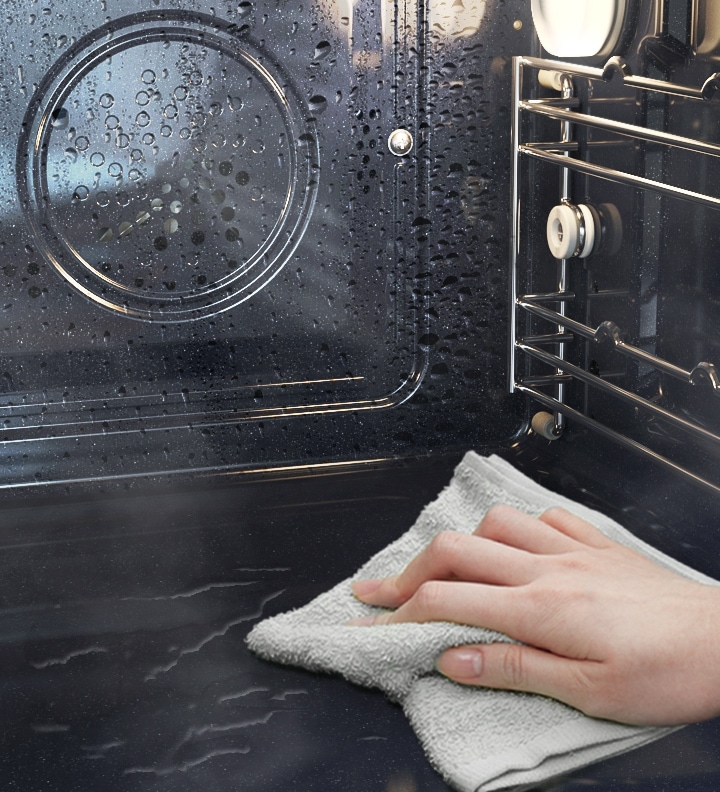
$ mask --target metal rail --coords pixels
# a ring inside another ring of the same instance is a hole
[[[547,408],[557,412],[561,412],[581,425],[589,428],[620,446],[649,458],[658,464],[701,486],[710,490],[716,494],[720,494],[720,486],[699,475],[635,440],[620,433],[565,404],[559,402],[550,396],[531,387],[518,383],[515,390],[531,397]]]
[[[510,390],[526,394],[554,412],[556,433],[560,436],[566,418],[590,428],[623,447],[637,452],[697,483],[720,494],[720,484],[715,483],[567,403],[567,387],[573,380],[602,394],[606,398],[652,417],[702,443],[703,451],[720,459],[720,434],[660,404],[613,383],[604,378],[567,360],[570,344],[609,343],[616,354],[692,387],[704,387],[710,395],[720,396],[720,373],[711,362],[701,361],[689,370],[624,340],[623,331],[609,319],[592,328],[572,315],[577,296],[568,288],[568,260],[557,260],[556,289],[537,293],[522,293],[519,285],[533,282],[520,272],[521,257],[523,161],[539,161],[558,168],[560,202],[570,202],[570,176],[573,172],[700,205],[716,211],[720,208],[720,197],[582,160],[578,156],[582,149],[573,135],[576,125],[616,135],[618,144],[627,138],[673,150],[689,151],[700,156],[720,157],[719,145],[579,111],[580,103],[574,92],[573,78],[601,81],[620,80],[625,88],[671,95],[693,101],[711,101],[720,91],[720,72],[710,75],[700,88],[633,76],[624,61],[614,57],[601,69],[559,61],[522,57],[513,59],[512,104],[512,185],[510,279]],[[553,71],[562,87],[561,97],[546,99],[524,98],[524,69]],[[558,122],[558,136],[549,140],[523,140],[523,117],[540,116]],[[604,99],[590,105],[593,111],[610,109],[614,102]],[[625,297],[622,289],[613,289],[603,296]],[[550,323],[550,327],[536,326],[538,320]],[[549,369],[536,371],[538,364]],[[586,143],[592,151],[594,140]],[[601,141],[608,146],[616,141]],[[589,292],[587,300],[597,296]]]
[[[720,207],[720,198],[710,196],[643,177],[576,159],[542,150],[531,145],[523,144],[518,148],[520,153],[570,170],[628,186],[651,190],[657,193],[679,199],[689,201],[716,209]]]
[[[720,157],[720,146],[714,144],[618,121],[585,114],[546,104],[545,100],[521,101],[520,106],[521,110],[554,119],[612,132],[645,141],[669,145],[681,149],[712,156]],[[534,148],[533,144],[527,144],[529,148]],[[559,146],[564,144],[552,144]],[[549,144],[539,144],[544,146]]]

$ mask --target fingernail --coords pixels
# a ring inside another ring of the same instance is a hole
[[[366,616],[364,617],[359,617],[346,622],[346,626],[372,626],[375,622],[375,616]]]
[[[477,650],[463,648],[459,649],[452,649],[445,652],[439,657],[436,666],[437,670],[444,675],[456,679],[467,679],[480,676],[483,664],[483,659],[481,650]]]
[[[352,582],[352,588],[354,595],[360,598],[371,595],[373,593],[378,589],[383,581],[380,579],[368,579]]]

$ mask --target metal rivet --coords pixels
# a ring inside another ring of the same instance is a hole
[[[411,133],[407,130],[400,128],[393,131],[388,138],[388,146],[391,153],[396,156],[400,157],[408,155],[412,149],[414,142]]]

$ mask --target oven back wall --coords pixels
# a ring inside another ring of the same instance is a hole
[[[0,412],[5,484],[125,475],[192,468],[317,462],[506,443],[522,428],[521,408],[505,396],[510,56],[532,48],[532,27],[525,4],[475,0],[462,7],[446,2],[246,2],[207,8],[201,3],[89,3],[81,9],[67,0],[45,8],[23,1],[6,12],[2,52],[3,116],[0,300]]]

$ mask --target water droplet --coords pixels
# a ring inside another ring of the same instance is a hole
[[[109,165],[108,170],[109,175],[114,178],[118,178],[122,176],[123,172],[123,168],[121,164],[116,162],[114,162]]]
[[[221,217],[225,222],[229,222],[234,218],[235,214],[235,210],[231,207],[224,207],[221,211]]]
[[[160,135],[163,137],[170,137],[172,134],[172,129],[173,128],[168,125],[162,125],[160,129]]]
[[[142,111],[137,114],[135,121],[136,124],[141,127],[145,127],[149,125],[151,119],[149,115],[146,111]]]
[[[327,108],[327,100],[324,96],[320,95],[314,95],[309,101],[310,110],[317,115],[323,113]]]
[[[233,166],[231,162],[227,161],[222,161],[218,167],[218,171],[220,175],[227,176],[231,174],[233,170]]]
[[[181,85],[181,86],[176,87],[173,93],[173,97],[178,101],[183,101],[187,98],[188,91],[186,87]]]
[[[239,4],[237,9],[237,13],[240,18],[244,18],[250,15],[252,11],[252,3],[246,0]]]
[[[148,69],[142,72],[141,79],[145,84],[150,84],[154,83],[156,79],[156,75],[154,71],[150,69]]]
[[[141,173],[137,168],[133,168],[128,172],[128,176],[131,180],[136,181],[140,179],[141,177]]]
[[[89,146],[89,141],[87,137],[83,136],[78,136],[75,142],[75,148],[79,151],[85,151]]]
[[[133,149],[130,153],[130,162],[138,162],[143,161],[144,157],[142,150],[138,149]]]
[[[179,225],[177,219],[173,218],[169,218],[164,221],[163,228],[164,232],[170,234],[175,233],[178,229]]]
[[[116,116],[112,115],[108,115],[105,120],[105,124],[106,128],[112,130],[116,129],[119,125],[119,120]]]
[[[240,238],[240,234],[238,228],[232,227],[227,229],[225,233],[225,237],[228,242],[237,242]]]
[[[191,133],[189,129],[185,127],[184,127],[179,130],[179,135],[181,139],[186,140],[190,138],[191,137]]]
[[[327,41],[320,41],[316,46],[314,52],[314,60],[322,60],[330,54],[331,50],[331,44]]]
[[[69,111],[63,107],[54,110],[51,115],[51,124],[54,129],[66,129],[69,124]]]
[[[263,196],[262,192],[258,187],[253,187],[250,193],[251,200],[256,202],[261,200]]]
[[[142,211],[137,214],[135,221],[136,225],[140,225],[144,224],[150,219],[151,215],[146,211]]]
[[[123,191],[124,192],[119,192],[116,196],[116,200],[118,204],[122,207],[127,207],[130,202],[130,197],[127,193]]]
[[[226,196],[224,190],[218,189],[212,192],[212,199],[214,203],[218,204],[222,204],[225,200]]]
[[[95,167],[99,167],[103,165],[105,161],[104,155],[100,152],[94,152],[90,157],[90,163]]]
[[[130,138],[127,134],[120,132],[116,137],[115,144],[117,148],[123,149],[128,147],[130,142]]]
[[[155,135],[150,132],[145,132],[142,137],[142,143],[147,146],[153,145],[155,141]]]
[[[115,101],[113,96],[109,93],[105,93],[100,96],[99,102],[100,106],[107,109],[113,106]]]
[[[205,234],[201,231],[195,231],[191,236],[191,242],[196,245],[200,245],[204,242],[205,238]]]
[[[178,110],[177,106],[173,104],[168,104],[163,110],[163,114],[166,118],[171,120],[176,118],[178,115]]]
[[[237,96],[232,96],[228,95],[227,99],[227,103],[230,110],[234,112],[240,111],[243,107],[244,103],[241,97]]]
[[[125,221],[121,222],[118,228],[118,234],[119,238],[126,236],[131,233],[133,227],[131,223]]]
[[[107,207],[110,202],[110,197],[108,193],[104,191],[97,192],[96,200],[97,204],[101,207]]]
[[[215,102],[210,105],[208,111],[210,116],[217,117],[221,115],[223,111],[223,106],[219,103]]]
[[[238,185],[243,186],[247,185],[249,182],[249,174],[244,171],[239,171],[236,175],[235,180]]]
[[[265,151],[265,145],[262,139],[255,140],[251,146],[252,153],[259,154]]]
[[[145,91],[139,91],[136,95],[135,100],[137,104],[141,106],[145,106],[149,103],[150,99],[149,94]]]
[[[82,201],[86,200],[88,197],[90,192],[88,187],[84,185],[78,185],[74,191],[73,198]]]
[[[158,212],[162,210],[164,203],[161,198],[155,198],[151,200],[151,206],[152,210]]]
[[[168,241],[166,237],[160,237],[154,239],[154,245],[156,249],[160,251],[165,250],[168,246]]]
[[[71,147],[66,149],[64,153],[65,157],[71,164],[76,162],[78,157],[78,151],[74,148]]]
[[[113,237],[113,233],[111,229],[107,227],[99,228],[98,237],[98,241],[102,243],[107,243],[111,241]]]
[[[178,200],[176,200],[171,202],[169,207],[171,212],[175,214],[177,214],[181,211],[182,207],[182,203]]]
[[[197,183],[200,189],[208,190],[212,186],[212,182],[209,178],[205,176],[198,177]]]

